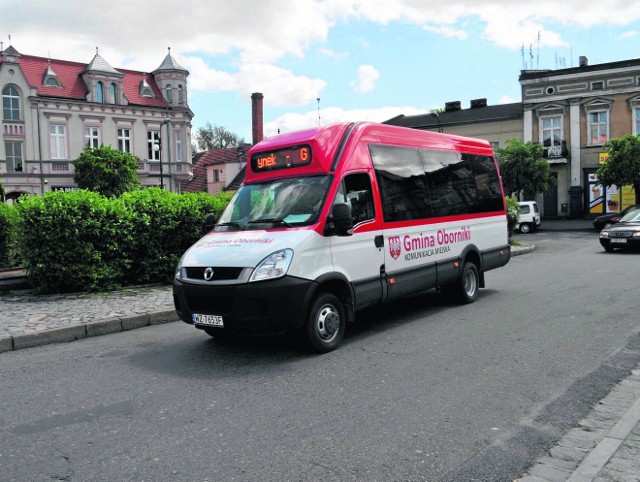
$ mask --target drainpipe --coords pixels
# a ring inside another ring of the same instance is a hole
[[[42,159],[42,149],[41,136],[40,113],[40,106],[37,102],[37,125],[38,145],[39,167],[40,174],[41,194],[42,196],[44,193],[44,179]]]

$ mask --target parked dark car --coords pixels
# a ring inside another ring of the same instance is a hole
[[[593,221],[593,225],[596,230],[600,231],[606,226],[618,222],[625,214],[631,210],[640,208],[640,205],[632,205],[619,212],[615,213],[609,213],[596,217]]]
[[[616,223],[604,228],[600,233],[599,240],[606,252],[613,252],[615,248],[636,247],[640,247],[640,207],[629,211]]]

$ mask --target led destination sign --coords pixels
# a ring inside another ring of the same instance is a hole
[[[311,162],[311,150],[309,146],[303,145],[273,151],[260,152],[253,155],[251,159],[252,170],[255,172],[261,172],[279,169],[285,169],[307,165]]]

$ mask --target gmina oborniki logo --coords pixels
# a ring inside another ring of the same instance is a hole
[[[454,230],[439,229],[435,234],[425,234],[414,235],[410,234],[402,236],[392,236],[388,237],[389,250],[390,256],[394,259],[399,259],[404,249],[404,260],[408,261],[451,251],[449,245],[461,242],[471,241],[471,229],[466,226]]]

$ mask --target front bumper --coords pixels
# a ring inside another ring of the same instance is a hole
[[[606,238],[600,237],[599,240],[601,245],[605,248],[609,247],[614,248],[640,248],[640,237],[613,238]],[[623,241],[619,241],[611,242],[612,239],[619,240]]]
[[[317,284],[312,281],[286,276],[280,279],[251,283],[215,285],[192,284],[175,279],[173,286],[174,304],[180,319],[186,323],[193,324],[192,314],[216,315],[223,317],[224,331],[238,334],[260,334],[281,333],[301,326],[307,313],[308,302]]]

